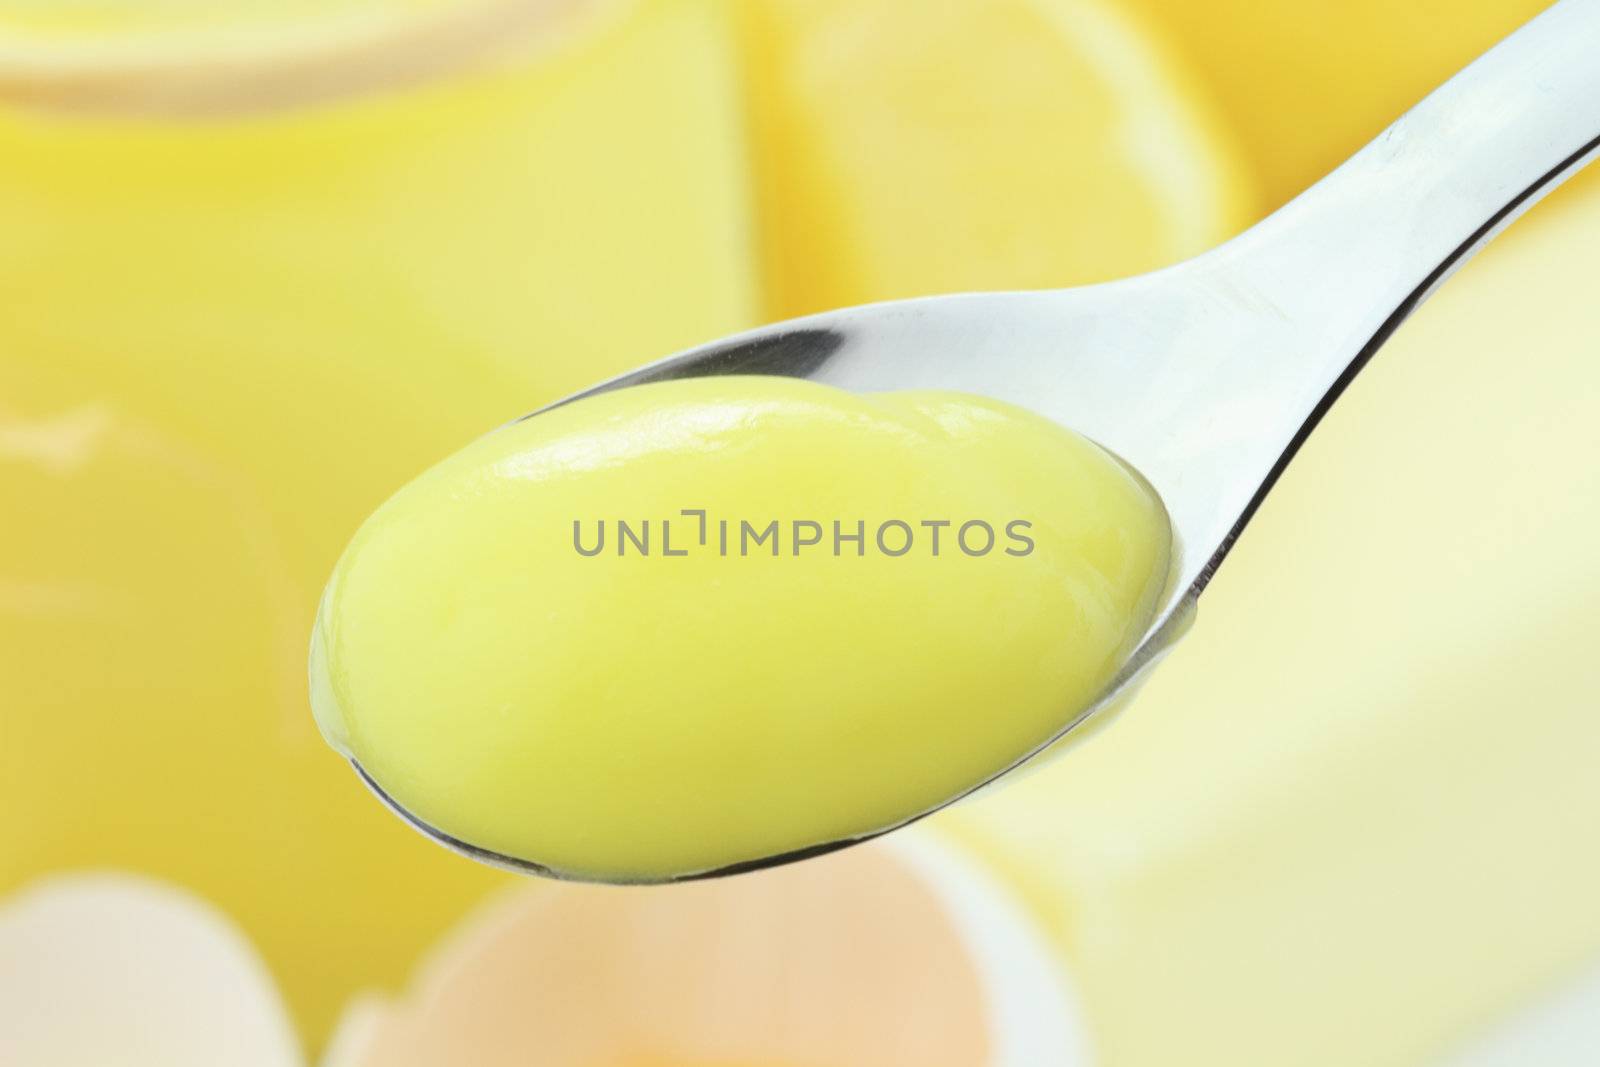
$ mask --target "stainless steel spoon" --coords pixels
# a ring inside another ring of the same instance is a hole
[[[1144,474],[1166,504],[1178,542],[1175,580],[1166,605],[1125,667],[1094,706],[1064,710],[1058,739],[1100,710],[1153,665],[1185,629],[1200,595],[1259,504],[1301,444],[1346,385],[1411,312],[1488,240],[1600,151],[1600,0],[1561,0],[1446,83],[1317,185],[1239,237],[1191,261],[1143,276],[1068,290],[939,296],[838,310],[751,331],[667,358],[567,399],[661,379],[757,373],[801,377],[856,391],[943,389],[986,395],[1031,408],[1098,441]],[[519,870],[562,876],[528,859],[493,854],[439,832],[398,806],[356,765],[383,801],[431,837],[474,858]],[[704,877],[760,868],[844,847],[863,836],[683,877]]]

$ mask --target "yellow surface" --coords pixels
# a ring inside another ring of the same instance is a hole
[[[420,950],[502,878],[434,849],[385,814],[322,745],[307,709],[303,657],[318,592],[351,529],[398,484],[478,432],[651,355],[750,324],[754,309],[729,39],[715,4],[671,0],[574,38],[538,63],[342,104],[240,120],[105,120],[0,107],[0,664],[0,892],[57,868],[124,868],[171,880],[207,898],[242,925],[279,977],[307,1041],[318,1044],[353,989],[400,981]]]
[[[1196,254],[1232,235],[1253,208],[1250,184],[1206,95],[1156,39],[1129,24],[1119,7],[1096,0],[988,0],[982,3],[928,3],[924,0],[750,0],[739,5],[745,36],[756,186],[763,217],[762,254],[768,311],[775,318],[856,303],[937,292],[1058,287],[1138,273]]]
[[[1500,239],[1414,316],[1348,391],[1288,470],[1204,595],[1194,629],[1114,723],[1040,772],[932,820],[1011,874],[1055,935],[1081,995],[1100,1067],[1171,1064],[1403,1065],[1424,1063],[1600,956],[1600,715],[1600,663],[1592,653],[1592,623],[1600,596],[1600,368],[1593,341],[1600,328],[1592,291],[1600,224],[1600,195],[1565,189]]]
[[[659,878],[712,869],[868,833],[905,820],[976,785],[1038,746],[1099,694],[1146,628],[1167,579],[1169,532],[1159,501],[1112,456],[1047,420],[999,403],[950,393],[903,393],[866,397],[790,379],[729,377],[647,385],[591,397],[491,433],[424,474],[383,505],[355,536],[328,584],[312,645],[312,699],[324,734],[413,815],[459,840],[571,874],[610,879]],[[617,518],[648,527],[645,551],[621,538]],[[683,508],[706,510],[705,545],[697,523]],[[766,545],[747,537],[777,523]]]

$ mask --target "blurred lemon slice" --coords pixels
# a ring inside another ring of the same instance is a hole
[[[1128,5],[1166,27],[1236,125],[1241,144],[1261,178],[1268,208],[1288,200],[1345,158],[1433,88],[1549,4],[1549,0],[1464,0],[1446,5],[1369,0],[1303,0],[1268,4],[1259,0],[1128,0]]]
[[[1194,255],[1230,235],[1253,208],[1253,195],[1203,94],[1151,36],[1099,0],[994,0],[988,3],[926,3],[921,0],[757,0],[743,8],[769,307],[778,316],[861,302],[945,291],[1065,286],[1139,272]]]

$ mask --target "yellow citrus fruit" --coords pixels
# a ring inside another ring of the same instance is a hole
[[[918,0],[758,0],[743,7],[754,152],[768,307],[773,315],[799,314],[841,305],[946,291],[1057,287],[1135,273],[1189,257],[1229,236],[1255,205],[1220,124],[1196,82],[1153,40],[1100,0],[1004,0],[931,4]]]
[[[1164,30],[1212,91],[1236,132],[1262,187],[1265,208],[1281,204],[1330,170],[1433,88],[1549,4],[1547,0],[1472,0],[1444,5],[1365,0],[1233,0],[1197,4],[1194,0],[1125,0],[1130,8]]]

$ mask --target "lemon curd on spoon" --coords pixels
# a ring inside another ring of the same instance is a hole
[[[720,870],[862,837],[909,820],[975,787],[1045,743],[1105,689],[1150,624],[1167,581],[1171,533],[1160,499],[1133,471],[1093,443],[1044,418],[993,400],[939,391],[863,395],[781,377],[720,377],[640,385],[583,398],[488,434],[403,487],[361,527],[338,563],[322,600],[311,649],[312,703],[324,736],[399,808],[427,828],[479,851],[566,876],[612,881],[657,881]]]

